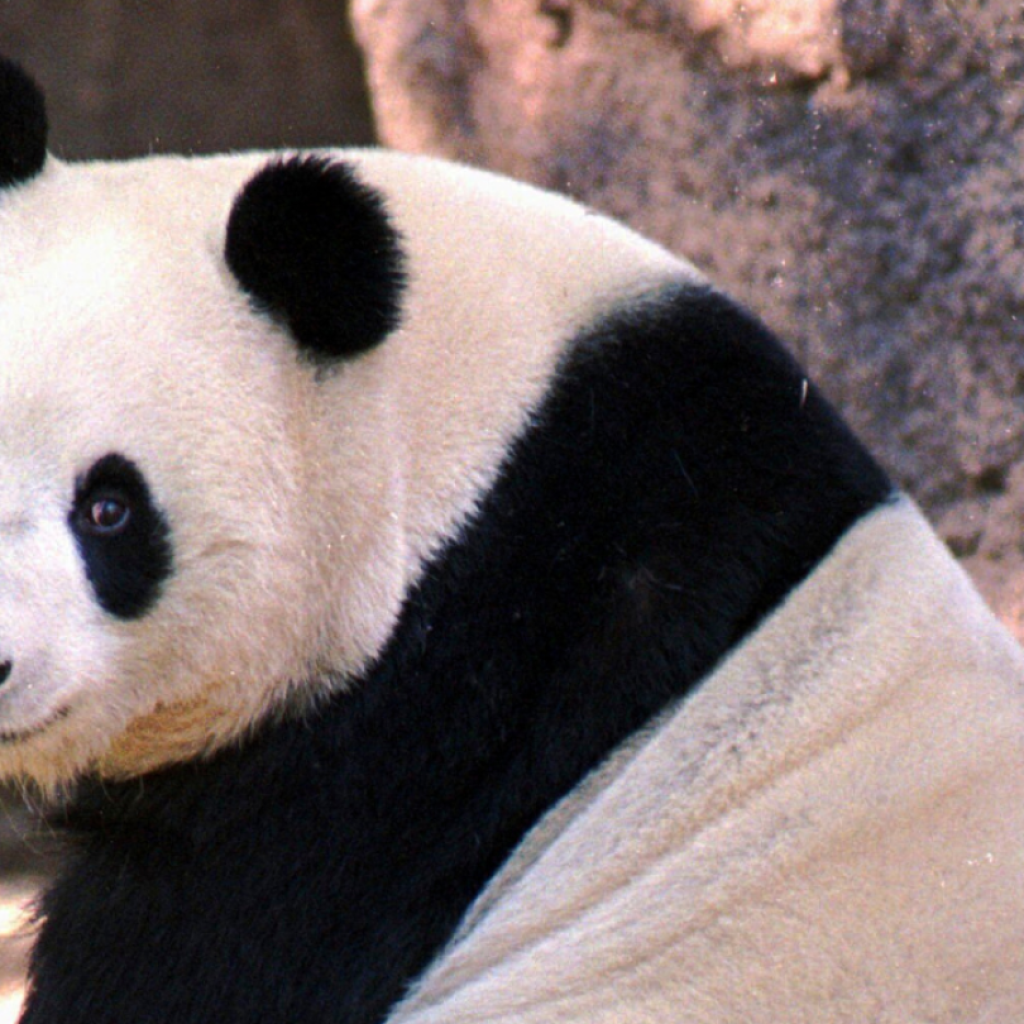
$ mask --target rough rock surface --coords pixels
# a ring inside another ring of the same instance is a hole
[[[768,320],[795,350],[900,482],[919,500],[1004,619],[1024,637],[1024,15],[1017,0],[501,0],[354,0],[352,18],[365,53],[379,136],[394,147],[450,155],[567,192],[623,219],[689,257]]]

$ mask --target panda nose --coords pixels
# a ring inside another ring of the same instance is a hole
[[[13,668],[13,664],[10,660],[4,662],[0,662],[0,685],[3,685],[9,677]]]

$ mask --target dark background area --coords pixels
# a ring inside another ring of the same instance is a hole
[[[351,36],[344,0],[79,0],[6,0],[0,4],[0,53],[19,61],[46,89],[50,113],[52,151],[65,158],[121,158],[153,152],[207,153],[234,149],[366,144],[373,138],[361,62]]]

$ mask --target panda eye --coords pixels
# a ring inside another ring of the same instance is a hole
[[[118,496],[108,495],[94,495],[86,499],[80,509],[80,522],[84,530],[96,536],[115,536],[123,532],[130,521],[131,513],[128,503]]]
[[[132,620],[144,616],[160,597],[163,584],[172,575],[173,559],[170,528],[160,508],[155,504],[146,479],[139,467],[124,455],[111,451],[98,459],[74,481],[74,494],[67,513],[67,524],[76,544],[84,572],[101,609],[119,619]]]

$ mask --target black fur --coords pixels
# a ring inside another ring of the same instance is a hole
[[[164,582],[171,575],[173,564],[170,532],[166,519],[154,502],[143,474],[133,462],[119,454],[109,454],[100,459],[77,481],[74,501],[68,520],[79,547],[87,575],[98,602],[107,612],[121,619],[136,619],[146,614],[157,600]],[[122,529],[98,530],[88,517],[96,503],[114,502],[128,511]]]
[[[393,640],[366,678],[308,719],[275,724],[245,748],[124,785],[86,786],[68,814],[83,843],[78,861],[45,899],[46,924],[32,960],[35,984],[23,1024],[253,1024],[368,1024],[379,1021],[451,935],[464,911],[530,826],[620,742],[669,702],[683,696],[820,562],[851,524],[890,495],[888,480],[761,326],[716,293],[679,290],[598,326],[565,361],[563,376],[475,520],[434,563],[407,602]]]
[[[44,98],[36,83],[14,62],[0,56],[0,189],[28,181],[41,171],[46,159],[47,122]]]
[[[377,345],[398,325],[404,277],[399,239],[388,219],[382,199],[375,191],[359,182],[351,168],[323,157],[309,156],[274,161],[253,177],[237,198],[228,223],[225,256],[234,276],[260,307],[284,320],[305,356],[321,366],[356,355]]]

